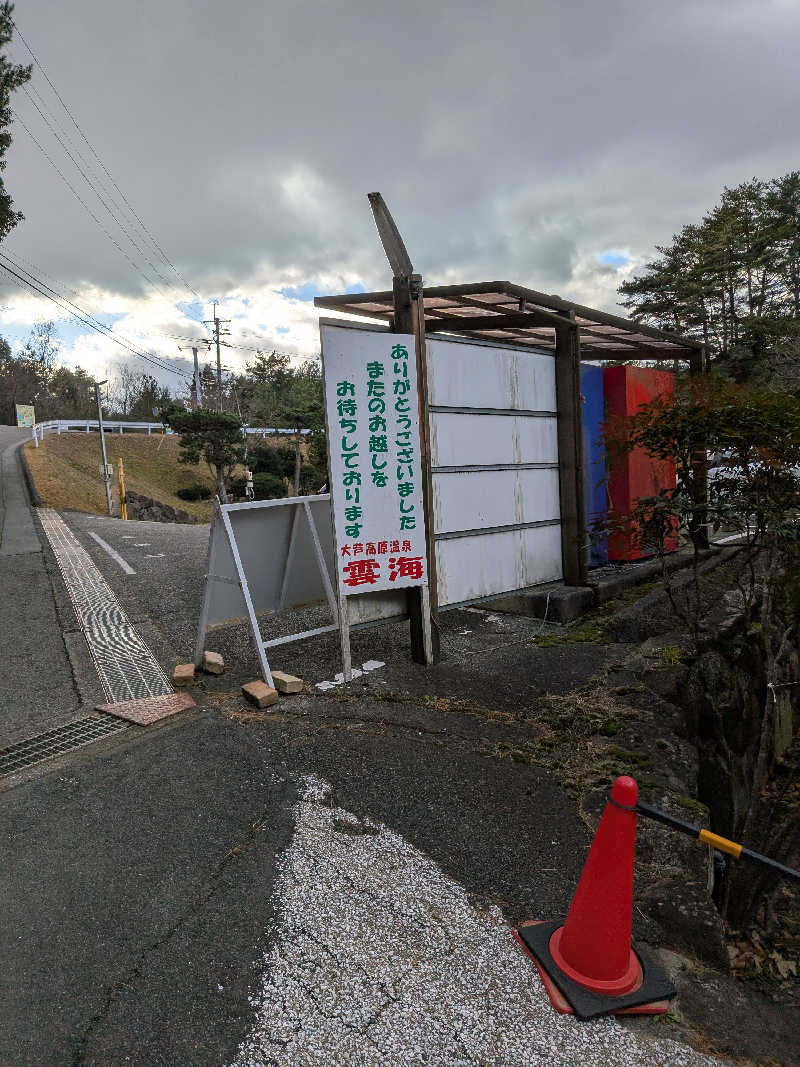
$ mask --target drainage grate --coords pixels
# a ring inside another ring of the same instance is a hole
[[[104,689],[111,702],[145,699],[172,693],[171,684],[152,653],[128,619],[122,606],[86,551],[79,543],[62,519],[53,509],[39,508],[38,513],[55,556]]]
[[[74,721],[0,750],[0,776],[12,773],[93,742],[108,735],[127,729],[129,724],[109,715],[98,717],[91,717]]]

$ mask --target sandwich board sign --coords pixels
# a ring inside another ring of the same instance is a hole
[[[338,606],[329,574],[333,564],[333,544],[329,495],[309,496],[221,505],[216,499],[209,540],[205,587],[194,655],[195,666],[201,664],[208,628],[248,620],[263,679],[270,687],[274,683],[266,652],[273,647],[336,630]],[[265,640],[261,632],[260,619],[273,619],[284,612],[327,601],[333,618],[331,624],[300,632],[291,632]]]
[[[414,336],[410,335],[350,329],[322,323],[321,334],[331,499],[344,678],[350,680],[349,625],[346,598],[361,594],[420,586],[423,594],[426,654],[430,651],[426,541],[421,472],[418,392]]]
[[[29,428],[35,426],[35,413],[33,405],[15,404],[16,412],[17,426],[20,428]]]

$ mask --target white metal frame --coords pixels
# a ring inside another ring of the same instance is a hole
[[[244,601],[253,640],[259,660],[264,681],[273,687],[273,680],[266,652],[269,648],[334,631],[339,628],[339,619],[346,616],[346,610],[342,615],[331,583],[310,505],[314,501],[330,498],[326,495],[320,495],[222,505],[216,498],[209,541],[204,598],[199,622],[194,661],[199,667],[203,656],[213,582],[220,582],[238,584]],[[291,531],[278,608],[279,613],[285,607],[288,579],[298,531],[299,511],[305,516],[314,547],[314,552],[326,596],[334,621],[329,625],[264,641],[261,634],[246,575],[230,518],[232,512],[247,510],[283,507],[293,507]],[[220,521],[224,529],[235,565],[237,578],[233,579],[214,573],[216,558],[216,539],[219,535]]]

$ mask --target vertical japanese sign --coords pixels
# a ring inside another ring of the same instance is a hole
[[[427,584],[426,543],[422,496],[416,360],[413,335],[379,333],[322,324],[321,329],[332,502],[339,587],[343,596]]]
[[[35,424],[35,416],[34,407],[31,405],[16,404],[16,410],[17,426],[21,428],[24,427],[33,427]]]

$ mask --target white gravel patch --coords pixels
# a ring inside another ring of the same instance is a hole
[[[676,1042],[626,1030],[611,1017],[585,1023],[554,1012],[532,963],[519,951],[499,910],[478,911],[469,903],[465,890],[399,835],[381,825],[365,823],[328,803],[329,787],[311,776],[297,810],[294,839],[280,861],[277,887],[279,915],[263,960],[263,983],[251,1000],[256,1017],[235,1058],[235,1067],[270,1065],[490,1064],[592,1067],[612,1063],[634,1067],[678,1067],[719,1063]]]

